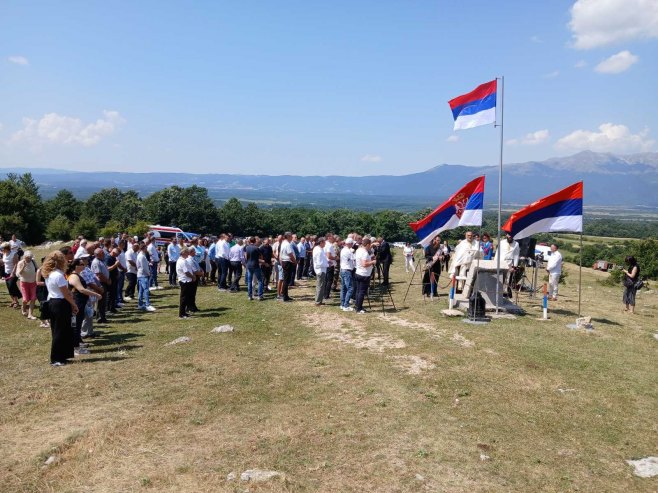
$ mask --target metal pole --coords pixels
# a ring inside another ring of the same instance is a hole
[[[580,237],[580,243],[579,266],[579,277],[578,300],[578,317],[581,318],[581,303],[582,281],[582,267],[583,245],[583,234],[581,230]]]
[[[503,153],[503,134],[504,112],[504,76],[499,78],[501,82],[501,86],[500,93],[501,97],[500,114],[500,124],[496,122],[494,126],[500,127],[500,152],[499,171],[498,194],[497,236],[497,247],[496,256],[497,260],[496,271],[496,292],[495,296],[496,306],[496,313],[499,313],[499,292],[500,266],[501,224],[502,191],[502,175]]]

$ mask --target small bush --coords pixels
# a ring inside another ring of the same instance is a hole
[[[69,241],[71,239],[72,231],[72,226],[70,221],[66,217],[62,215],[58,215],[48,223],[46,230],[46,235],[48,239],[53,240]]]

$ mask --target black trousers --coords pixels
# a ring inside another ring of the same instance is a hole
[[[111,283],[107,290],[109,290],[107,300],[107,309],[112,312],[116,311],[117,305],[117,290],[118,278],[119,277],[115,276],[110,278]]]
[[[215,259],[211,259],[210,262],[211,268],[210,277],[210,281],[213,283],[217,282],[216,281],[216,277],[217,269],[218,267]]]
[[[169,274],[168,279],[169,284],[172,286],[176,285],[177,281],[176,266],[176,261],[170,261],[168,264],[169,269],[168,274]]]
[[[370,276],[362,276],[357,274],[355,276],[356,286],[356,290],[355,309],[357,312],[363,310],[363,303],[366,296],[370,281]]]
[[[106,321],[106,312],[108,304],[109,291],[111,287],[110,284],[102,284],[103,291],[104,289],[103,295],[99,296],[97,304],[98,320],[101,321]]]
[[[64,363],[67,359],[74,357],[74,334],[71,322],[72,312],[70,303],[64,299],[50,299],[49,303],[51,332],[52,338],[50,360],[51,363],[58,362]]]
[[[221,289],[228,289],[227,280],[229,271],[229,267],[230,263],[227,259],[221,257],[217,259],[219,271],[218,287]]]
[[[391,262],[387,261],[381,262],[383,279],[383,284],[388,285],[389,283],[389,273]]]
[[[297,272],[296,279],[301,280],[304,275],[305,258],[303,258],[298,261],[297,268]]]
[[[291,262],[282,262],[283,272],[283,283],[281,293],[284,300],[289,299],[288,289],[295,272],[295,264]]]
[[[197,292],[200,280],[199,278],[195,278],[195,280],[190,282],[191,287],[190,288],[190,297],[188,305],[188,310],[194,312],[199,311],[196,304],[196,300]]]
[[[329,299],[333,283],[335,272],[335,267],[330,265],[327,269],[326,275],[324,299]]]
[[[234,261],[230,263],[230,276],[231,280],[230,291],[239,291],[239,282],[242,276],[242,263]]]
[[[128,281],[127,288],[126,286],[125,293],[125,297],[135,298],[135,290],[137,282],[137,274],[135,273],[126,273],[126,277]]]
[[[263,282],[265,287],[269,286],[270,281],[272,272],[272,267],[270,266],[261,266],[261,270],[263,278]]]
[[[190,305],[192,297],[192,290],[194,282],[192,280],[187,282],[179,282],[180,288],[179,311],[179,316],[181,317],[187,315]]]

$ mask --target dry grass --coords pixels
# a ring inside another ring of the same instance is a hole
[[[656,491],[656,479],[635,478],[625,460],[656,454],[656,319],[658,299],[655,293],[640,295],[637,316],[621,314],[621,288],[608,288],[595,281],[600,274],[584,268],[583,313],[594,317],[594,333],[566,329],[575,320],[577,271],[571,265],[563,300],[551,307],[552,322],[539,323],[540,301],[521,297],[528,315],[477,327],[439,316],[447,298],[425,303],[419,296],[420,286],[413,286],[406,307],[399,306],[407,286],[401,263],[393,267],[394,297],[400,311],[359,316],[341,312],[336,306],[314,307],[313,286],[294,288],[295,304],[247,302],[245,293],[233,295],[208,287],[199,289],[200,316],[185,322],[177,318],[177,290],[155,292],[156,314],[141,314],[127,307],[93,344],[92,354],[61,370],[47,365],[50,334],[6,307],[0,310],[3,349],[0,358],[0,484],[3,491],[151,491],[164,492],[249,491]],[[226,481],[227,474],[253,468],[277,470],[286,476],[262,485]],[[223,323],[235,326],[234,333],[211,334],[210,329]],[[190,336],[192,342],[173,346],[164,345],[179,336]],[[55,456],[54,464],[43,466],[49,456]]]

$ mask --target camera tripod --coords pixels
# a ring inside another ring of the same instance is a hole
[[[375,275],[381,275],[381,265],[377,264],[377,272],[373,271],[371,276],[370,283],[368,290],[366,293],[366,297],[370,309],[372,309],[370,295],[371,291],[375,300],[378,296],[381,303],[382,314],[385,314],[385,296],[387,295],[395,311],[397,311],[390,289],[390,286],[379,281],[375,281]]]

